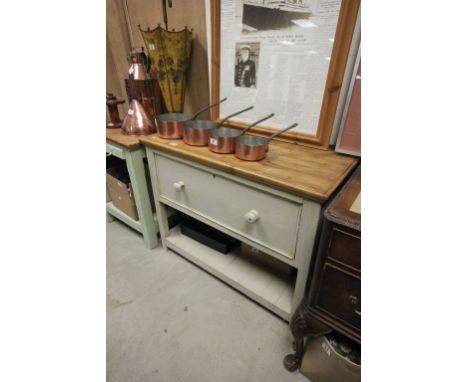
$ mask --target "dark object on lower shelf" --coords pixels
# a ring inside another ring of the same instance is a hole
[[[205,224],[187,216],[183,217],[181,225],[181,233],[213,249],[225,254],[237,247],[242,243],[238,240]]]
[[[171,214],[168,214],[168,224],[169,228],[171,228],[181,223],[182,220],[184,215],[180,212],[176,210],[170,210],[173,211]],[[159,236],[159,231],[158,234]]]
[[[121,167],[126,165],[126,161],[115,156],[108,154],[106,156],[106,170],[115,167]]]

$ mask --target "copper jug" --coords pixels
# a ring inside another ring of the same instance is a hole
[[[150,63],[148,58],[144,52],[143,47],[141,53],[133,49],[128,55],[128,60],[130,65],[129,67],[128,74],[129,78],[132,78],[136,80],[145,80],[150,78],[149,73]]]
[[[142,47],[142,51],[132,50],[128,55],[129,64],[128,75],[128,79],[125,79],[125,84],[129,102],[135,99],[139,101],[149,116],[154,119],[158,115],[162,113],[162,100],[161,91],[156,80],[152,79],[149,73],[151,62],[144,52]]]
[[[131,135],[148,135],[156,132],[156,127],[154,123],[153,118],[149,117],[142,105],[138,100],[135,99],[131,101],[130,107],[126,116],[123,121],[122,126],[122,130],[124,134]]]

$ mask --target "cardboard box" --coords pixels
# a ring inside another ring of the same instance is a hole
[[[115,207],[119,209],[134,220],[139,220],[138,214],[127,170],[125,166],[120,165],[116,167],[108,168],[106,176],[107,184],[112,201]]]
[[[318,337],[309,339],[302,361],[300,371],[304,375],[314,382],[360,382],[361,378],[361,366],[352,362],[347,358],[337,353],[325,335]]]

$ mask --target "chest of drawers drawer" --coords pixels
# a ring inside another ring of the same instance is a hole
[[[290,259],[294,259],[302,208],[301,202],[259,189],[209,171],[199,169],[188,164],[163,156],[157,156],[156,161],[160,199],[165,199],[205,217],[237,233]]]
[[[319,309],[343,322],[344,324],[349,325],[360,330],[361,322],[361,302],[360,279],[354,275],[329,264],[325,264],[316,299],[316,305]]]
[[[353,268],[357,270],[361,270],[361,242],[360,237],[337,227],[333,227],[331,231],[329,240],[328,257],[338,262]]]

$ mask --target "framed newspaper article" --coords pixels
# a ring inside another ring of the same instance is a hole
[[[311,145],[327,149],[332,129],[352,37],[361,0],[211,0],[212,31],[212,101],[227,97],[227,101],[212,109],[212,119],[218,120],[253,104],[254,109],[228,120],[226,126],[242,128],[270,113],[275,113],[274,117],[252,129],[253,133],[267,135],[294,122],[298,122],[298,127],[280,137],[299,144]]]

